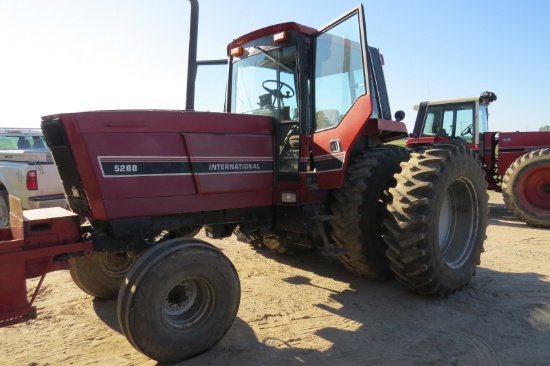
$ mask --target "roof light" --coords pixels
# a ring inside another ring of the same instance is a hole
[[[238,46],[240,47],[231,48],[230,55],[233,56],[239,56],[243,55],[244,51],[243,47]]]
[[[284,42],[287,40],[288,36],[287,32],[283,31],[283,32],[278,33],[274,35],[274,42],[275,42],[279,43]]]

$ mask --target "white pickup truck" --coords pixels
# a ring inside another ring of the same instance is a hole
[[[17,128],[0,128],[0,228],[9,226],[9,205],[8,194],[20,198],[23,209],[29,209],[51,207],[66,207],[66,202],[58,172],[54,163],[50,152],[45,143],[41,129]]]

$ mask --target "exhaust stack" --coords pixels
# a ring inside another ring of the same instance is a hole
[[[185,110],[194,111],[195,84],[196,72],[196,67],[198,28],[199,5],[197,0],[189,0],[190,4],[190,23],[189,34],[188,57],[187,82],[186,95],[186,103]]]

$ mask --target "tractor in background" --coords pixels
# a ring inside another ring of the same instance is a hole
[[[550,228],[550,132],[490,132],[488,122],[488,106],[498,98],[493,92],[483,92],[480,96],[424,102],[414,107],[418,112],[413,131],[406,143],[411,147],[426,144],[451,142],[466,146],[477,152],[485,171],[489,190],[501,192],[507,209],[519,219],[531,226]]]

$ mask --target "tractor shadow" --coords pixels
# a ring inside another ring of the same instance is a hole
[[[107,299],[93,298],[93,308],[95,312],[99,319],[112,329],[119,333],[123,333],[119,325],[117,313],[117,299]]]
[[[351,278],[349,289],[339,292],[329,291],[329,302],[304,304],[305,308],[313,306],[312,313],[323,314],[318,318],[334,320],[314,323],[311,319],[296,319],[291,322],[304,322],[304,327],[292,327],[292,334],[283,335],[274,329],[274,336],[253,321],[249,323],[238,317],[227,335],[211,351],[177,365],[259,365],[302,365],[306,364],[325,365],[337,363],[346,365],[445,364],[508,364],[531,359],[532,352],[545,354],[550,321],[550,296],[548,283],[541,281],[541,276],[534,273],[511,274],[481,268],[473,281],[460,292],[448,298],[436,296],[419,296],[411,293],[393,281],[383,284],[355,277]],[[288,278],[283,281],[296,286],[296,295],[303,286],[316,286],[309,275]],[[304,340],[319,339],[331,346],[315,349],[315,345]],[[319,271],[318,265],[308,261],[301,269]],[[495,347],[503,338],[507,348]],[[340,272],[334,268],[328,272]],[[536,298],[527,294],[538,294]]]
[[[297,256],[279,255],[261,247],[258,253],[279,263],[298,268],[300,273],[281,280],[292,288],[281,300],[283,304],[286,298],[299,299],[305,288],[314,287],[322,292],[324,296],[303,299],[303,311],[311,312],[311,316],[287,319],[293,333],[284,335],[277,329],[265,328],[247,312],[239,314],[228,333],[217,345],[205,353],[177,365],[292,365],[315,364],[325,365],[339,363],[347,365],[442,364],[509,364],[536,361],[535,354],[547,354],[547,336],[550,331],[550,283],[544,281],[544,276],[536,273],[508,273],[480,267],[470,284],[454,295],[447,298],[436,296],[419,296],[409,291],[395,280],[381,281],[369,280],[352,275],[335,260],[328,260],[318,252]],[[93,306],[98,317],[113,330],[120,333],[117,317],[116,300],[94,299]],[[318,285],[320,276],[349,284],[344,291],[335,291],[328,286]],[[240,306],[247,300],[243,298]]]
[[[534,227],[528,225],[522,221],[518,220],[506,207],[502,200],[491,200],[488,205],[489,209],[488,221],[490,225],[499,226],[504,226],[516,229],[525,229],[546,231],[549,229]]]
[[[506,207],[504,203],[496,202],[489,202],[488,206],[489,208],[489,213],[488,217],[490,225],[511,227],[520,229],[528,227],[526,224],[518,220]]]

